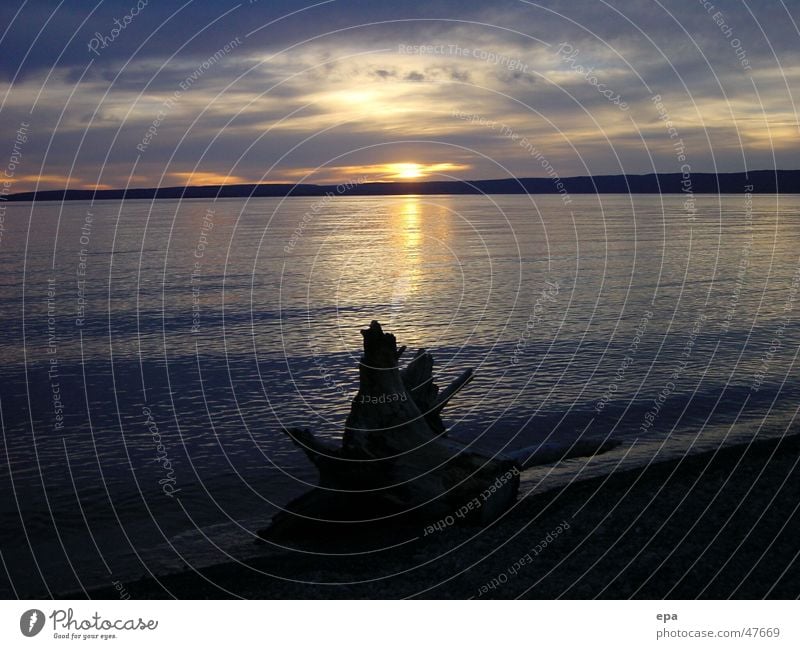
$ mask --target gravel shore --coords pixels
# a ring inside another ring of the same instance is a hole
[[[523,498],[505,517],[486,529],[452,526],[405,543],[392,549],[347,555],[347,546],[331,548],[340,555],[306,553],[265,547],[264,556],[244,564],[232,563],[124,584],[132,598],[405,598],[649,598],[797,598],[800,594],[800,467],[800,435],[728,448],[576,483],[561,489]],[[119,598],[114,587],[89,592],[92,598]],[[395,544],[408,538],[396,533]]]

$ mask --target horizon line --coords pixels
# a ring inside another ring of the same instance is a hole
[[[126,188],[69,188],[28,190],[11,194],[0,193],[0,201],[23,201],[35,198],[39,195],[60,194],[65,201],[72,194],[121,194],[117,198],[152,198],[148,196],[126,196],[132,194],[147,192],[157,193],[196,190],[206,191],[239,188],[273,188],[286,190],[286,196],[291,196],[293,189],[315,189],[320,190],[344,187],[340,194],[358,194],[360,189],[367,188],[416,187],[450,185],[476,188],[480,185],[500,183],[521,189],[510,193],[562,194],[564,189],[557,189],[556,185],[571,182],[591,180],[593,188],[576,187],[571,190],[575,193],[676,193],[673,189],[660,187],[645,191],[640,188],[636,191],[609,192],[595,185],[595,181],[605,179],[632,179],[677,177],[686,179],[711,177],[719,180],[732,177],[743,177],[747,180],[750,175],[768,175],[777,181],[779,174],[797,174],[799,178],[793,179],[797,185],[794,189],[782,189],[773,193],[800,193],[800,169],[760,169],[728,172],[691,171],[687,174],[681,171],[582,175],[564,177],[536,176],[516,176],[484,179],[406,180],[375,180],[347,179],[336,182],[261,182],[185,185],[166,185]],[[548,183],[554,185],[549,190],[545,187],[524,187],[522,183]],[[693,191],[699,193],[725,193],[718,187],[716,192],[701,188]],[[471,192],[443,192],[459,194]]]

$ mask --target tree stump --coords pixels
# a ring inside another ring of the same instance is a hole
[[[421,523],[444,519],[485,525],[496,519],[514,503],[518,493],[520,471],[530,465],[552,463],[566,458],[603,452],[612,446],[607,443],[585,442],[565,448],[545,444],[508,454],[489,454],[447,437],[441,414],[444,407],[474,376],[469,368],[442,392],[433,381],[433,356],[422,348],[402,371],[397,364],[406,347],[398,348],[393,334],[383,332],[379,323],[373,320],[368,329],[362,330],[364,353],[359,364],[360,388],[352,402],[341,445],[338,449],[317,439],[309,430],[284,430],[305,453],[320,473],[319,486],[289,503],[259,535],[263,540],[282,541],[311,535],[319,537],[381,524]]]

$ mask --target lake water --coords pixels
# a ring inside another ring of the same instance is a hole
[[[297,424],[337,439],[356,387],[362,328],[376,318],[412,351],[422,346],[434,352],[440,384],[473,366],[478,377],[444,412],[453,436],[497,450],[522,448],[542,441],[611,436],[624,444],[598,460],[527,471],[522,491],[550,489],[576,477],[792,431],[800,391],[795,368],[800,332],[800,196],[744,195],[696,196],[696,213],[687,213],[683,196],[574,196],[567,206],[559,196],[425,196],[102,202],[7,204],[0,236],[2,462],[0,466],[0,549],[13,584],[0,580],[0,595],[45,595],[243,557],[259,552],[251,537],[278,508],[316,482],[316,472],[279,429]]]

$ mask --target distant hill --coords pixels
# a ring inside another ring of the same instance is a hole
[[[354,196],[421,194],[555,194],[559,193],[580,194],[632,193],[637,194],[670,194],[682,192],[682,176],[679,172],[641,175],[613,175],[572,177],[560,179],[563,188],[557,186],[552,178],[530,178],[465,181],[386,182],[364,183],[339,192],[336,185],[295,184],[250,184],[99,190],[51,190],[10,194],[7,201],[113,200],[128,199],[228,198],[302,196],[323,196],[327,194]],[[723,173],[691,173],[691,192],[696,193],[743,193],[745,185],[753,185],[753,193],[800,193],[800,170],[762,170],[749,172]]]

